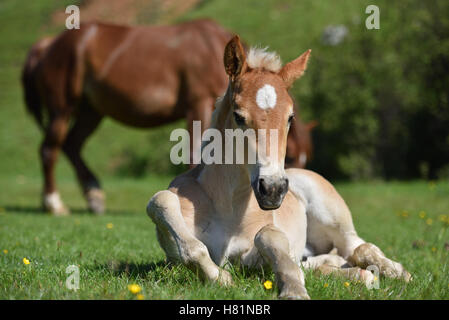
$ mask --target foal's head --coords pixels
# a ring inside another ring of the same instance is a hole
[[[253,129],[257,133],[261,129],[266,129],[266,134],[264,138],[262,134],[256,134],[257,144],[261,139],[265,139],[265,155],[258,154],[256,164],[246,164],[248,174],[259,205],[262,209],[269,210],[278,208],[288,190],[288,180],[284,170],[284,161],[286,149],[287,135],[294,115],[293,102],[287,91],[294,81],[301,77],[305,70],[310,53],[310,49],[296,59],[282,67],[278,55],[259,49],[250,49],[247,56],[237,35],[226,46],[224,56],[225,69],[230,78],[230,113],[232,128]]]

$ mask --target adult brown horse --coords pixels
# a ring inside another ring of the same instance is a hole
[[[74,166],[90,210],[100,214],[104,211],[104,195],[98,180],[85,163],[81,156],[81,150],[86,140],[95,130],[104,116],[109,116],[120,122],[130,126],[148,128],[168,123],[186,117],[191,134],[193,120],[201,120],[203,130],[209,127],[215,99],[223,94],[227,85],[227,77],[222,67],[222,53],[232,34],[211,20],[196,20],[171,26],[140,26],[132,27],[98,23],[82,23],[80,30],[67,30],[54,39],[44,39],[33,46],[28,56],[22,76],[27,107],[44,131],[45,135],[40,151],[44,175],[44,185],[43,204],[45,209],[56,215],[68,215],[68,210],[62,201],[55,184],[54,169],[61,148]],[[293,132],[289,138],[293,146],[299,138]],[[47,118],[44,124],[42,109],[45,105]],[[301,151],[295,150],[293,157],[297,159]],[[71,128],[69,124],[73,118],[75,122]]]

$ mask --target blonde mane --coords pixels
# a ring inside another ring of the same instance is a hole
[[[248,52],[246,61],[249,67],[253,69],[257,69],[258,68],[273,72],[277,72],[282,68],[282,63],[280,58],[278,54],[274,52],[267,52],[267,47],[261,48],[251,47]]]

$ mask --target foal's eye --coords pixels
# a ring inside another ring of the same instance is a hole
[[[288,121],[288,125],[292,125],[291,124],[294,118],[294,114],[293,114],[289,116]]]
[[[233,113],[235,121],[237,125],[242,126],[245,124],[245,118],[238,113],[236,112]]]

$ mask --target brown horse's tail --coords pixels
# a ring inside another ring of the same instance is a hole
[[[29,52],[23,69],[21,78],[24,91],[24,95],[26,107],[28,111],[32,114],[39,126],[39,127],[43,128],[43,122],[42,105],[40,95],[36,85],[36,68],[40,60],[53,40],[53,38],[48,37],[42,39],[33,45]]]

